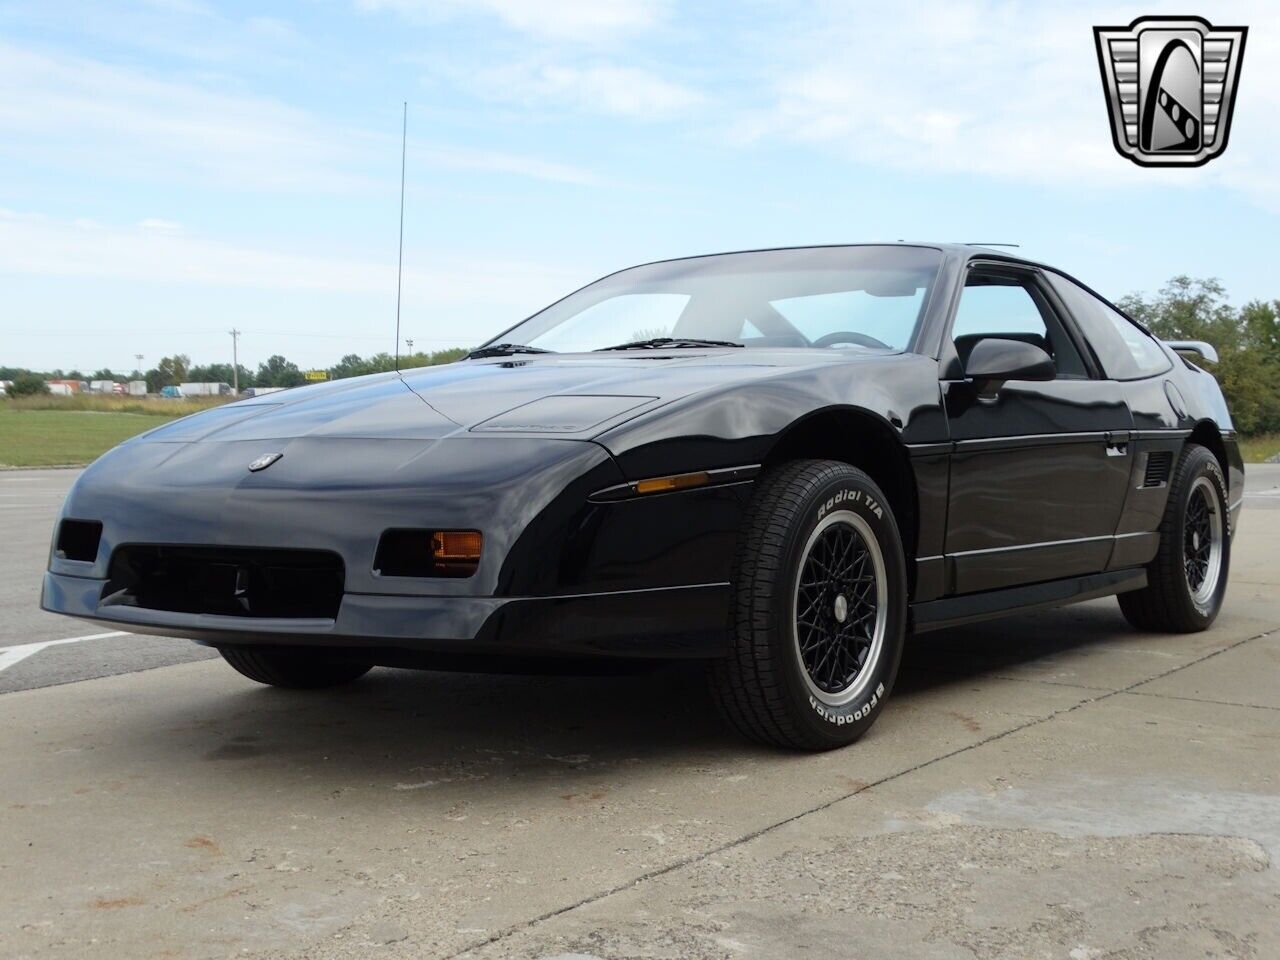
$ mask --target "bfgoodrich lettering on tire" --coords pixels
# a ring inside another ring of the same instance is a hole
[[[822,750],[847,745],[866,732],[879,714],[892,687],[901,657],[906,618],[906,582],[904,556],[896,521],[882,492],[864,472],[842,462],[808,460],[788,463],[762,476],[745,519],[735,567],[734,634],[730,656],[712,666],[712,686],[719,706],[732,727],[755,740],[792,748]]]

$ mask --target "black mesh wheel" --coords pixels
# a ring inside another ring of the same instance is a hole
[[[730,655],[711,666],[712,690],[721,712],[732,727],[753,740],[795,749],[822,750],[849,744],[868,730],[878,715],[896,677],[905,631],[907,594],[904,557],[896,522],[886,498],[867,474],[844,462],[805,460],[780,465],[761,476],[745,518],[734,571],[733,627]]]
[[[1216,457],[1205,447],[1188,443],[1172,475],[1165,513],[1160,526],[1160,543],[1156,557],[1148,566],[1148,587],[1119,595],[1119,604],[1127,620],[1138,629],[1168,632],[1194,632],[1206,629],[1219,614],[1225,593],[1229,569],[1230,549],[1226,482]]]

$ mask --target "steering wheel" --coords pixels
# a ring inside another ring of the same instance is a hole
[[[828,347],[841,343],[850,343],[868,347],[884,349],[892,349],[889,345],[873,337],[862,333],[850,331],[838,331],[823,336],[811,343],[811,347],[818,348]]]

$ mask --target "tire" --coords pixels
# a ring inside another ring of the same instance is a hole
[[[263,684],[290,689],[317,689],[338,686],[358,679],[372,668],[372,664],[324,659],[318,651],[306,648],[295,651],[265,650],[234,647],[220,647],[219,652],[226,662],[244,676]]]
[[[1155,559],[1148,566],[1148,587],[1118,596],[1121,611],[1132,626],[1142,630],[1181,633],[1204,631],[1213,623],[1221,608],[1227,584],[1230,555],[1230,541],[1226,482],[1216,457],[1203,446],[1187,444],[1174,471],[1164,515],[1159,529],[1160,543]],[[1202,540],[1205,529],[1212,540]]]
[[[762,476],[744,519],[735,565],[730,656],[712,663],[710,675],[713,696],[730,726],[752,740],[793,749],[820,751],[848,745],[864,734],[876,720],[892,688],[901,659],[907,615],[907,591],[904,555],[896,521],[884,495],[867,474],[843,462],[806,460],[786,464]],[[824,577],[822,562],[841,562],[837,575]]]

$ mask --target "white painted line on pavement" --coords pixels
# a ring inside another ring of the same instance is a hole
[[[0,673],[33,655],[49,647],[81,642],[130,635],[126,631],[114,631],[105,633],[39,642],[0,648]]]

